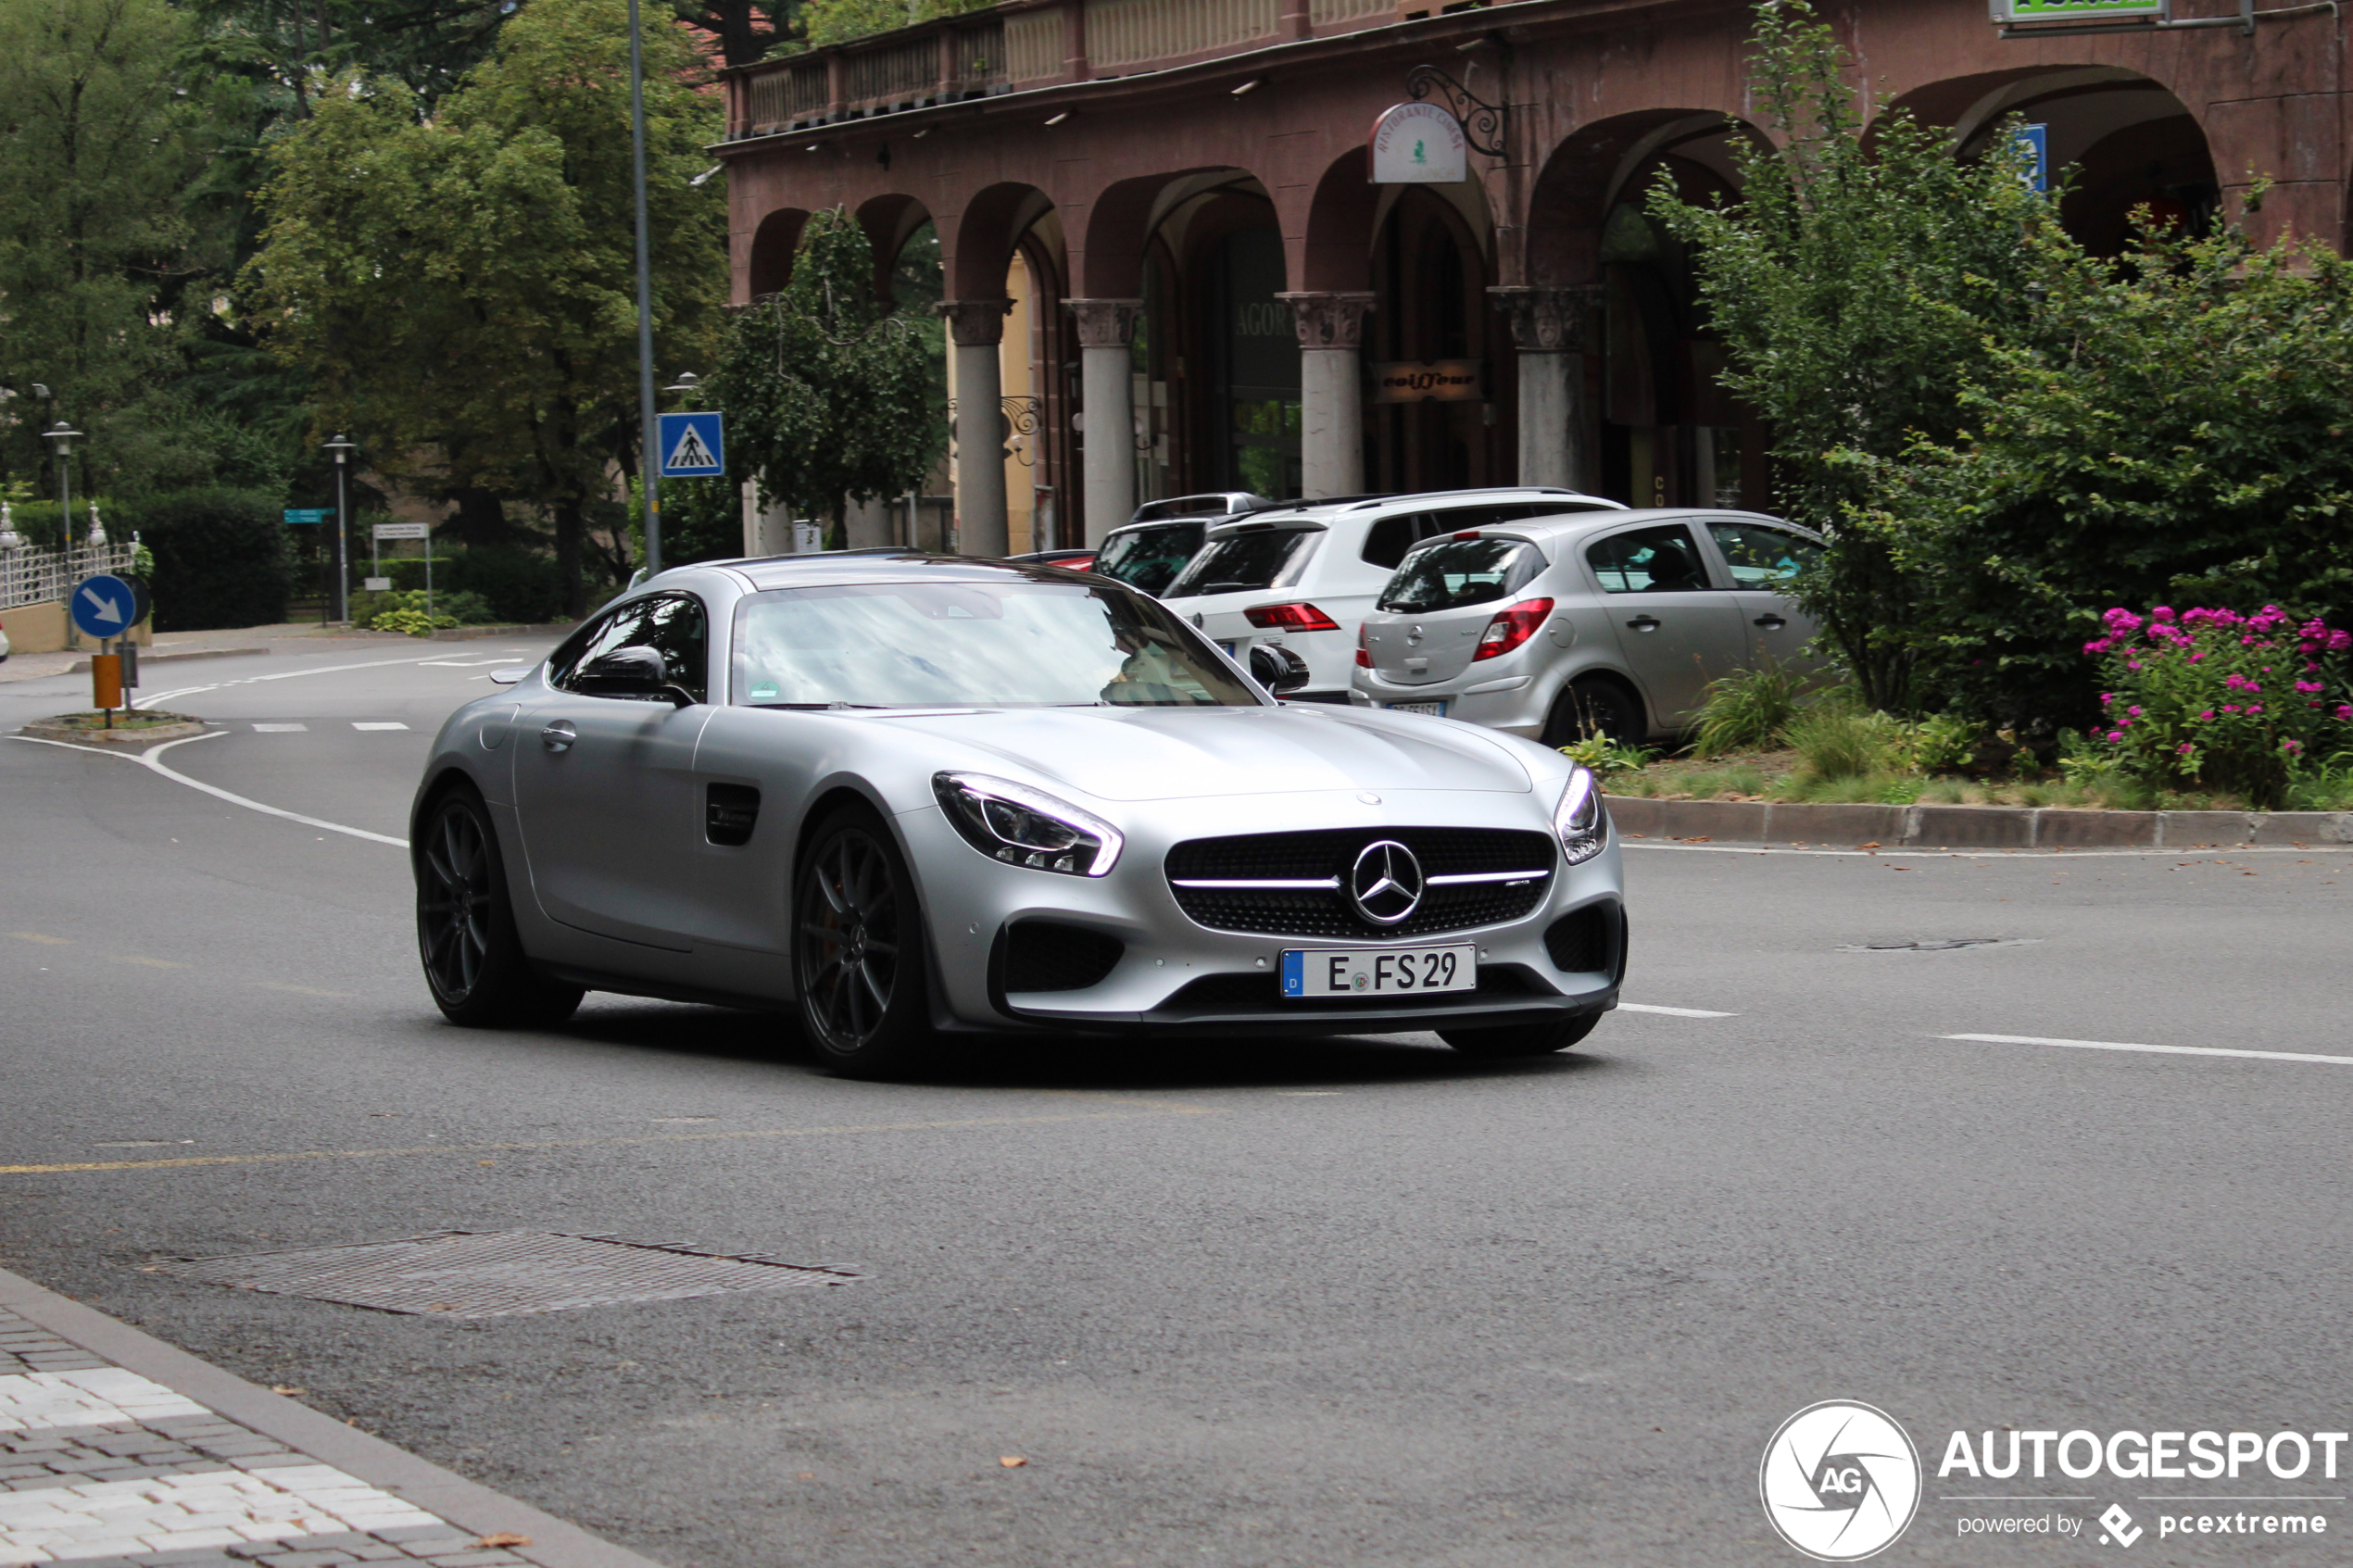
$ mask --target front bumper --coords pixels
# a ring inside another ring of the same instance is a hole
[[[1376,805],[1338,792],[1152,802],[1122,811],[1129,839],[1119,864],[1102,879],[1061,875],[1002,864],[973,851],[934,807],[896,818],[924,902],[934,949],[935,1022],[942,1029],[1173,1034],[1347,1034],[1504,1025],[1605,1010],[1615,1005],[1624,954],[1621,873],[1615,838],[1597,858],[1575,867],[1555,866],[1549,885],[1529,914],[1507,922],[1386,942],[1372,933],[1339,937],[1228,932],[1203,927],[1180,909],[1166,882],[1163,860],[1171,847],[1190,838],[1347,827],[1378,830],[1453,823],[1549,830],[1549,809],[1529,795],[1388,791]],[[1417,997],[1285,999],[1278,993],[1279,955],[1287,948],[1376,949],[1476,943],[1480,989]],[[1094,984],[1061,990],[1013,990],[1007,985],[1011,928],[1038,921],[1120,944],[1116,959]],[[1563,917],[1589,910],[1616,935],[1612,942],[1576,960],[1596,967],[1566,970],[1555,963],[1545,935]]]

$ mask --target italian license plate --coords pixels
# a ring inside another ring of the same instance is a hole
[[[1390,710],[1436,716],[1444,716],[1448,705],[1445,700],[1418,702],[1396,702],[1387,705]]]
[[[1281,952],[1281,993],[1286,997],[1318,997],[1340,996],[1383,996],[1477,990],[1476,945],[1453,945],[1426,947],[1370,949],[1290,949]]]

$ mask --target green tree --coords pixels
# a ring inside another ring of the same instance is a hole
[[[837,544],[849,502],[901,495],[920,483],[946,437],[934,413],[932,362],[918,323],[877,300],[875,257],[864,231],[838,207],[810,219],[786,290],[733,316],[711,390],[729,419],[729,456],[739,476],[756,480],[762,504],[788,503],[799,514],[833,519]]]
[[[410,89],[380,77],[344,77],[273,154],[264,245],[246,271],[258,325],[271,354],[315,377],[321,424],[350,428],[382,470],[422,487],[484,489],[542,508],[552,521],[567,613],[585,611],[584,542],[592,515],[620,515],[619,479],[636,471],[636,362],[625,6],[617,0],[535,0],[501,30],[496,50],[425,119]],[[651,29],[645,39],[648,168],[658,350],[671,367],[707,361],[726,285],[723,193],[692,184],[721,129],[718,101],[691,85],[692,52],[680,31]]]
[[[1757,6],[1751,84],[1771,140],[1733,137],[1742,199],[1704,207],[1681,201],[1665,178],[1651,194],[1650,212],[1694,250],[1701,294],[1730,364],[1723,384],[1762,412],[1772,429],[1781,512],[1830,538],[1825,564],[1796,586],[1869,703],[1890,709],[1907,704],[1917,648],[1910,633],[1922,610],[1917,580],[1901,567],[1899,530],[1886,514],[1856,514],[1873,482],[1868,459],[1895,458],[1919,435],[1948,440],[1961,423],[1960,383],[1985,365],[1990,335],[2014,334],[2026,318],[2048,253],[2033,242],[2057,230],[2053,202],[2029,188],[2016,147],[2000,136],[1987,157],[1955,158],[1944,132],[1894,107],[1869,118],[1870,101],[1845,79],[1845,55],[1806,0],[1765,0]]]
[[[19,398],[37,382],[53,392],[50,404],[17,403],[0,455],[8,477],[39,477],[44,465],[37,427],[61,416],[87,433],[78,488],[140,488],[181,458],[176,447],[190,411],[170,398],[170,381],[182,365],[189,314],[207,303],[189,284],[213,270],[222,255],[183,195],[205,157],[205,124],[199,108],[178,93],[182,19],[163,0],[0,0],[0,362]]]
[[[2007,724],[2043,728],[2088,722],[2096,709],[2085,642],[2101,637],[2105,610],[2208,608],[2253,612],[2271,603],[2343,625],[2353,617],[2353,571],[2342,546],[2353,508],[2353,423],[2344,395],[2353,379],[2353,268],[2324,248],[2283,243],[2258,252],[2235,228],[2196,238],[2145,232],[2121,267],[2099,261],[2052,237],[2042,240],[2048,290],[2031,331],[1994,341],[1957,391],[1966,428],[1943,440],[1922,436],[1901,459],[1857,466],[1875,486],[1862,525],[1897,542],[1902,569],[1934,590],[1912,635],[1925,689],[1944,704]]]

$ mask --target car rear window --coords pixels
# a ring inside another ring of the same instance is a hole
[[[1421,613],[1497,601],[1513,595],[1543,569],[1543,557],[1529,544],[1506,539],[1479,538],[1466,540],[1445,539],[1410,553],[1384,589],[1378,608],[1385,611]]]
[[[1170,585],[1166,596],[1260,590],[1270,587],[1320,530],[1269,528],[1233,534],[1210,542]]]
[[[1092,570],[1154,595],[1163,594],[1199,549],[1208,525],[1200,520],[1137,529],[1113,534],[1099,553]]]

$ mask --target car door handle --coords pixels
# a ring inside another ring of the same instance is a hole
[[[1647,614],[1642,614],[1627,621],[1628,627],[1642,632],[1654,632],[1659,628],[1662,623],[1656,617]]]
[[[1786,619],[1773,612],[1754,619],[1753,624],[1758,627],[1773,631],[1782,629],[1787,623]]]
[[[547,751],[560,753],[569,749],[576,738],[576,732],[573,725],[567,721],[559,721],[544,726],[539,734],[544,746]]]

